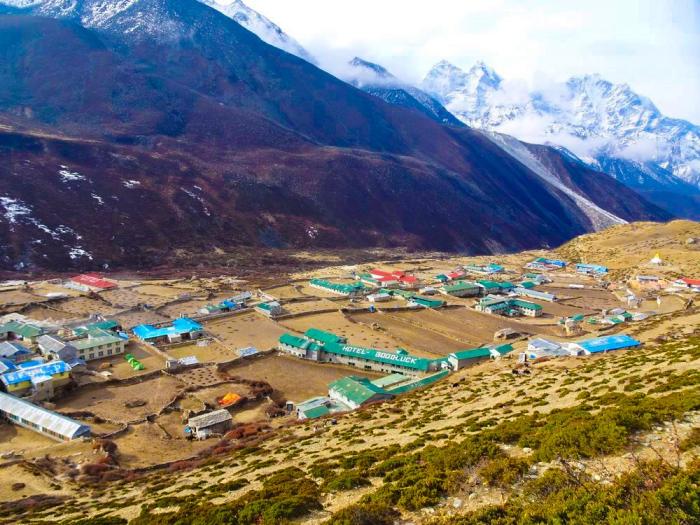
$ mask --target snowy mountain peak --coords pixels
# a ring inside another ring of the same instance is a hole
[[[467,73],[444,59],[439,62],[436,63],[423,80],[421,84],[422,89],[433,95],[440,100],[444,102],[450,94],[462,89],[466,86],[469,80]]]
[[[310,53],[294,39],[288,35],[278,26],[270,20],[256,11],[249,7],[241,0],[237,0],[227,5],[220,3],[216,0],[198,0],[202,3],[220,12],[238,23],[250,31],[254,33],[261,39],[267,43],[316,65],[316,61]]]
[[[497,87],[502,83],[502,78],[490,67],[482,61],[480,60],[473,65],[468,74],[471,78],[476,79],[480,82],[482,81],[491,86]]]
[[[358,57],[354,57],[348,64],[357,68],[364,69],[375,74],[381,78],[395,78],[387,69],[382,66],[378,64],[367,61]]]
[[[688,122],[664,116],[649,99],[638,94],[628,84],[615,84],[596,74],[572,77],[561,83],[554,83],[542,89],[530,92],[503,82],[500,76],[483,62],[478,62],[466,73],[448,62],[442,61],[432,68],[421,87],[439,98],[448,110],[469,126],[509,134],[527,142],[543,144],[551,143],[563,146],[595,167],[610,165],[610,158],[625,162],[627,167],[636,165],[641,186],[670,180],[675,176],[687,182],[700,186],[700,128]]]

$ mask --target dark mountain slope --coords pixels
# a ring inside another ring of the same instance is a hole
[[[49,267],[153,264],[173,247],[194,250],[251,245],[311,247],[395,245],[474,252],[503,251],[558,244],[595,226],[577,202],[546,182],[481,135],[466,128],[444,127],[415,111],[389,105],[330,76],[302,60],[267,45],[234,22],[194,0],[140,0],[93,32],[70,21],[15,15],[0,17],[0,245],[0,267],[11,268],[19,263]],[[128,11],[141,4],[140,19],[165,18],[157,27],[176,28],[169,34],[127,31]],[[632,193],[628,201],[630,218],[651,220],[669,217]],[[580,176],[608,179],[591,171]],[[590,191],[610,191],[604,184]]]

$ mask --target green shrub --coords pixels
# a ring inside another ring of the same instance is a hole
[[[386,505],[375,503],[358,503],[347,507],[336,513],[326,522],[326,525],[393,525],[400,516],[398,512],[391,507]]]
[[[503,488],[509,488],[521,479],[528,471],[530,464],[526,459],[507,457],[502,457],[491,460],[479,469],[479,474],[485,483],[489,486]]]

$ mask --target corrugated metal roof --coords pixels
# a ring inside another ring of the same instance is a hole
[[[483,358],[490,357],[491,353],[490,348],[481,348],[471,349],[454,352],[450,355],[454,357],[459,360],[463,360]]]
[[[350,376],[335,381],[329,384],[329,391],[333,391],[348,400],[358,405],[360,405],[366,402],[376,395],[381,395],[385,396],[390,395],[384,389],[371,383],[369,379],[361,377]]]
[[[21,418],[22,422],[28,422],[55,433],[68,439],[72,439],[89,434],[91,430],[89,426],[67,417],[43,408],[11,395],[0,392],[0,411]]]
[[[0,343],[0,357],[7,358],[11,358],[17,355],[24,355],[32,353],[28,349],[19,343],[5,341]]]
[[[625,334],[617,335],[601,337],[585,340],[577,343],[578,346],[591,353],[595,353],[615,350],[632,347],[641,345],[641,342]]]
[[[331,332],[326,331],[314,328],[310,328],[304,334],[307,338],[316,340],[322,343],[336,343],[344,341],[344,338],[335,334]]]
[[[174,320],[170,326],[159,328],[155,328],[154,326],[145,324],[134,327],[132,331],[136,336],[142,339],[150,339],[159,337],[163,337],[171,335],[181,335],[183,334],[202,330],[202,326],[198,323],[189,318],[183,317]]]
[[[190,418],[188,421],[188,426],[196,428],[204,428],[218,424],[232,419],[231,415],[226,409],[222,409],[211,412]]]

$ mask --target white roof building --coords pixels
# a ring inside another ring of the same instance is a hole
[[[5,393],[0,392],[0,415],[13,423],[60,441],[66,441],[89,435],[92,429],[87,425],[52,411],[45,409],[27,401]]]

